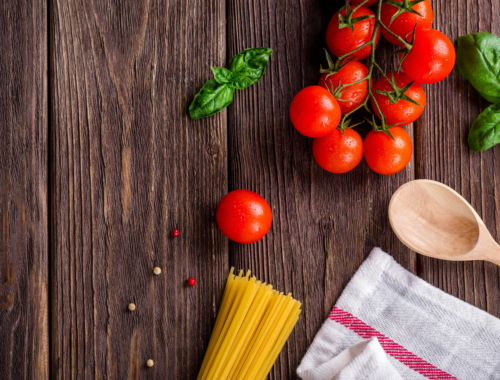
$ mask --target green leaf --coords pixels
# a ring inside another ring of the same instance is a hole
[[[255,83],[252,79],[240,74],[232,74],[231,81],[227,84],[231,87],[235,89],[244,89],[250,86]]]
[[[212,67],[213,74],[216,81],[221,84],[228,84],[228,86],[234,89],[244,89],[248,87],[254,83],[252,79],[240,74],[234,74],[229,70],[225,68]]]
[[[192,103],[189,108],[189,114],[192,119],[198,119],[210,116],[219,112],[226,107],[232,102],[235,89],[245,89],[258,81],[263,75],[268,63],[272,50],[268,48],[262,47],[245,50],[231,59],[230,64],[231,70],[222,67],[211,67],[214,77],[215,78],[205,83],[201,90],[195,96]]]
[[[273,51],[271,49],[264,47],[256,48],[247,49],[235,56],[230,61],[230,69],[233,74],[234,82],[232,85],[236,88],[243,89],[257,82],[263,75],[267,66],[270,56]],[[241,80],[242,76],[247,78],[246,83]],[[238,87],[236,86],[244,86],[245,87]]]
[[[493,103],[500,102],[500,38],[494,34],[486,33],[475,33],[459,37],[458,42],[457,65],[460,72],[484,98]]]
[[[190,117],[195,120],[214,115],[229,105],[233,99],[234,89],[227,84],[218,83],[215,79],[213,79],[206,82],[199,92],[195,96],[189,108]]]
[[[492,105],[482,112],[474,122],[468,136],[468,143],[470,148],[474,151],[482,151],[491,148],[500,142],[500,103]]]
[[[225,68],[213,67],[211,67],[215,79],[218,83],[222,84],[226,84],[230,82],[232,76],[232,72],[229,70]]]

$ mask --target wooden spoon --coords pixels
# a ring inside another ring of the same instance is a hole
[[[392,228],[399,239],[412,250],[424,255],[440,259],[455,261],[486,260],[500,265],[500,247],[493,239],[481,218],[467,201],[451,188],[438,182],[427,180],[416,180],[407,183],[400,187],[393,195],[389,205],[389,217]]]

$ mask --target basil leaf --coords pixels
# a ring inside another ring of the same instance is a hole
[[[457,65],[460,72],[484,98],[493,103],[500,102],[500,38],[494,34],[486,33],[475,33],[459,37],[458,42]]]
[[[215,79],[218,83],[225,84],[229,83],[231,81],[232,73],[231,71],[225,68],[213,67],[211,67]]]
[[[468,143],[470,148],[474,151],[480,151],[488,149],[499,143],[500,143],[500,103],[492,105],[482,112],[474,122],[468,136]]]
[[[248,49],[233,57],[230,62],[231,70],[224,68],[216,67],[212,67],[214,79],[208,81],[194,98],[192,103],[189,108],[189,114],[192,119],[198,119],[210,116],[220,111],[226,107],[232,102],[235,89],[245,89],[258,81],[263,75],[268,63],[272,51],[270,48],[258,48]]]
[[[238,89],[244,89],[254,84],[253,80],[241,74],[234,74],[229,70],[225,68],[212,67],[213,72],[215,80],[219,83],[224,84],[228,84],[231,88]]]
[[[231,81],[227,84],[231,87],[235,89],[244,89],[250,86],[256,82],[252,79],[243,75],[239,74],[232,74]]]
[[[247,49],[235,56],[230,61],[230,69],[233,74],[245,77],[249,79],[248,83],[252,82],[245,87],[236,87],[242,89],[247,87],[252,84],[256,83],[262,76],[267,66],[272,49],[262,47],[256,48]]]
[[[214,115],[229,105],[233,99],[234,89],[225,84],[220,84],[214,79],[207,81],[200,91],[195,96],[192,103],[189,108],[190,117],[195,120]]]

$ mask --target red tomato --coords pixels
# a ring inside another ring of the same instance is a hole
[[[366,7],[372,6],[376,4],[377,4],[378,0],[367,0],[369,1],[365,4],[363,5]],[[363,3],[364,0],[349,0],[349,3],[355,5],[357,5]]]
[[[417,30],[430,29],[433,21],[433,11],[429,0],[426,0],[413,6],[412,9],[419,13],[421,16],[407,12],[401,14],[391,23],[392,16],[399,10],[395,6],[383,3],[381,10],[381,21],[394,33],[406,40],[411,40],[411,37],[415,24],[417,24]],[[382,35],[390,42],[397,45],[402,45],[398,40],[382,28]],[[404,0],[394,0],[401,3]]]
[[[312,86],[302,89],[294,98],[290,106],[290,116],[293,126],[303,135],[314,138],[318,137],[322,137],[331,133],[336,128],[340,121],[341,117],[341,111],[338,103],[332,94],[324,88],[319,86]]]
[[[364,143],[364,156],[367,163],[370,168],[377,173],[387,175],[394,174],[402,170],[410,161],[412,154],[412,142],[410,137],[406,131],[399,127],[394,127],[389,130],[394,138],[394,140],[382,132],[370,131],[366,137]]]
[[[249,190],[236,190],[227,194],[219,203],[216,213],[216,220],[220,229],[228,238],[237,242],[246,244],[253,243],[261,239],[267,234],[272,222],[272,212],[270,207],[266,200],[259,195]]]
[[[372,37],[375,25],[375,17],[374,17],[357,22],[354,25],[354,33],[349,27],[345,27],[339,30],[339,14],[337,11],[332,18],[327,29],[326,38],[328,46],[332,53],[338,57],[345,55],[357,48],[370,41]],[[371,52],[371,46],[367,46],[350,55],[357,60],[361,60],[369,56]],[[372,11],[367,8],[362,6],[353,13],[353,18],[369,15],[375,15]],[[380,33],[380,28],[377,31],[376,44],[378,41]],[[340,13],[345,16],[346,12],[346,8],[343,8]]]
[[[388,97],[373,91],[373,94],[381,110],[385,116],[388,125],[399,124],[398,126],[403,126],[414,122],[423,112],[426,102],[426,98],[425,93],[421,85],[415,82],[405,93],[405,95],[420,104],[420,107],[405,100],[401,100],[392,104]],[[413,81],[402,72],[392,72],[386,76],[391,80],[393,74],[398,88],[402,88]],[[373,87],[374,90],[385,91],[393,91],[392,87],[383,76]],[[380,117],[379,113],[372,98],[371,102],[375,113]]]
[[[320,78],[319,85],[328,89],[333,88],[334,91],[339,85],[342,85],[355,82],[367,76],[368,70],[366,66],[357,61],[351,61],[341,68],[337,73],[329,75],[328,73],[324,73]],[[360,105],[365,100],[368,93],[368,80],[362,82],[345,88],[340,95],[340,99],[349,101],[350,102],[338,101],[339,106],[342,114],[348,113]]]
[[[425,84],[430,84],[438,82],[442,80],[448,76],[454,67],[456,54],[453,44],[445,34],[433,29],[421,30],[416,32],[413,46],[403,62],[402,67],[407,76],[418,83]]]
[[[363,154],[363,143],[359,134],[354,129],[348,129],[344,130],[344,136],[338,128],[333,133],[321,138],[314,139],[312,144],[313,155],[317,163],[324,169],[333,173],[344,173],[349,171],[356,167],[361,161]]]

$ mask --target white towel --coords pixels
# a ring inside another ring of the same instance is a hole
[[[328,318],[319,331],[297,370],[298,375],[305,380],[384,379],[458,379],[465,380],[500,379],[500,320],[432,286],[403,268],[379,248],[375,248],[350,281]]]

